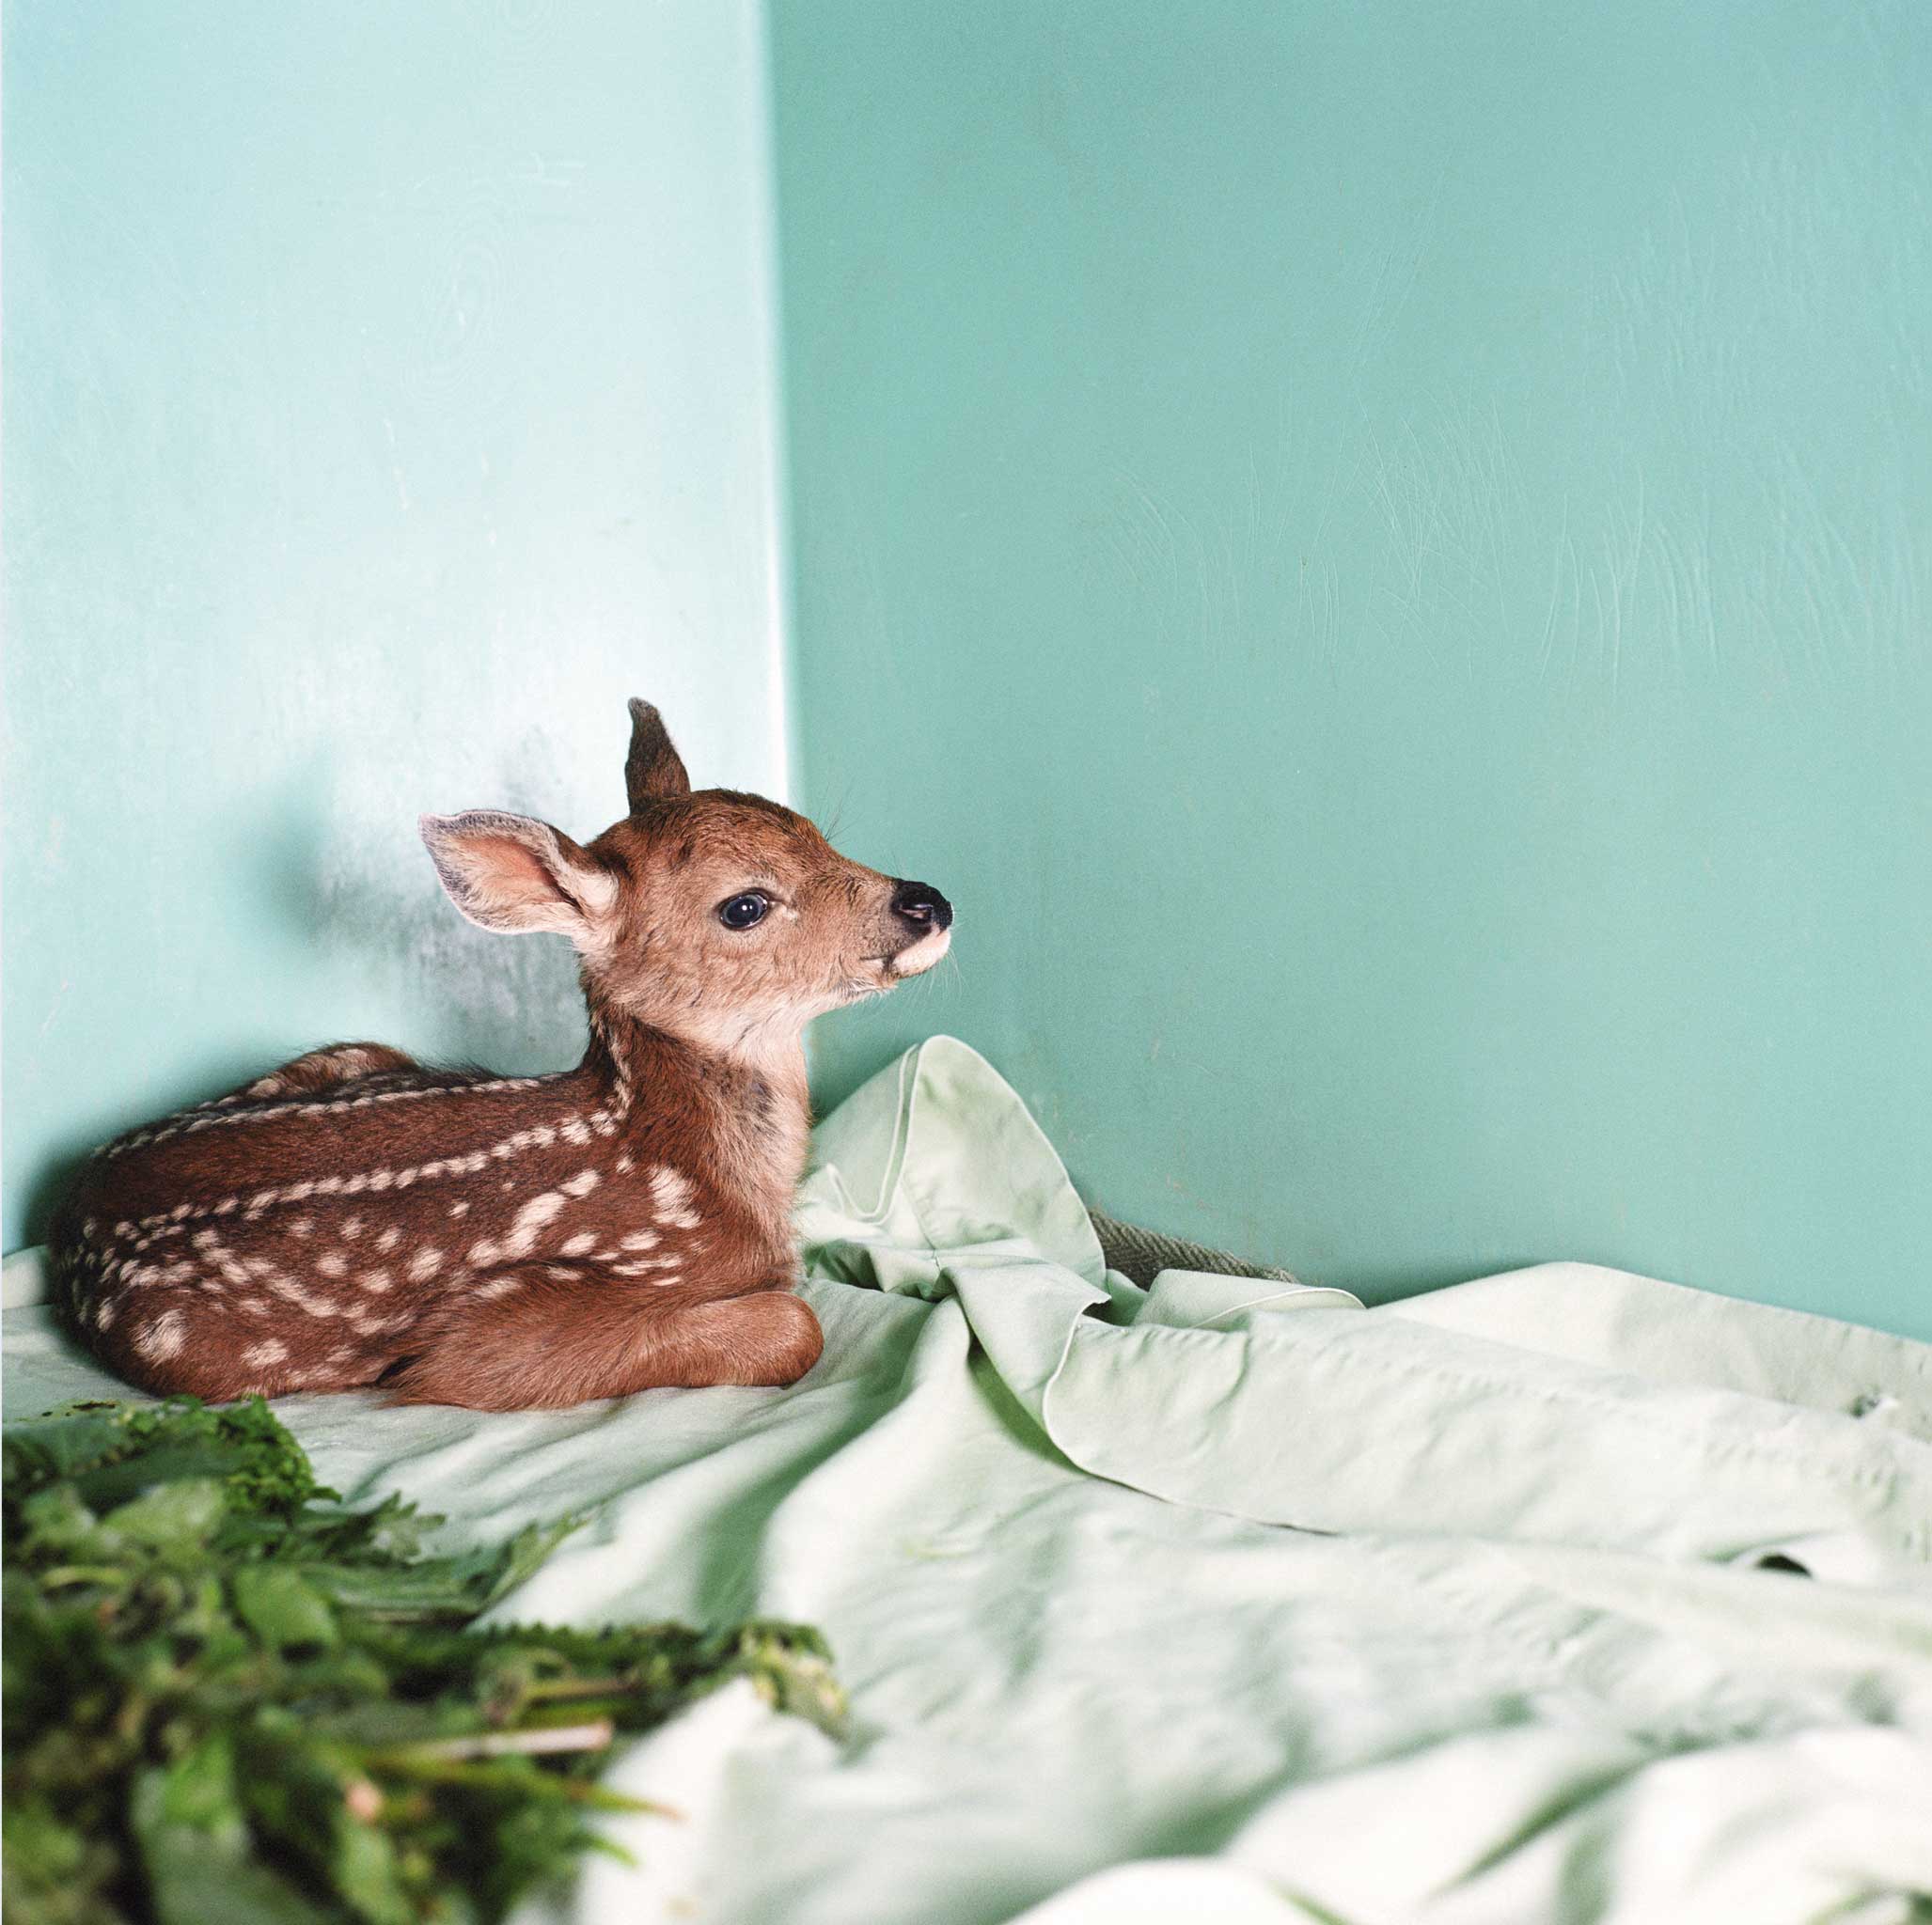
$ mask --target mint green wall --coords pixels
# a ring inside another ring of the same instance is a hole
[[[1932,1336],[1932,14],[1919,4],[1374,4],[776,0],[773,50],[805,790],[872,859],[941,883],[961,907],[954,975],[825,1031],[819,1053],[827,1095],[927,1028],[951,1027],[988,1052],[1037,1107],[1084,1187],[1106,1207],[1382,1295],[1543,1258],[1581,1257]]]
[[[573,978],[563,945],[487,937],[447,908],[414,833],[418,811],[510,804],[592,832],[620,813],[627,694],[657,699],[704,776],[783,788],[763,26],[755,0],[280,6],[255,0],[9,0],[5,39],[7,707],[5,1138],[7,1246],[34,1235],[57,1170],[106,1133],[326,1039],[362,1034],[519,1068],[566,1062],[581,1039]]]
[[[1916,6],[1158,6],[1140,0],[935,7],[773,0],[788,416],[776,406],[762,28],[755,0],[317,7],[18,0],[7,11],[5,1243],[31,1235],[52,1173],[102,1134],[326,1037],[362,1033],[519,1067],[562,1060],[577,1041],[567,957],[475,932],[443,909],[411,828],[417,810],[503,801],[593,828],[616,811],[624,694],[659,698],[706,776],[782,791],[790,721],[807,796],[859,854],[942,883],[962,904],[956,968],[821,1035],[827,1097],[916,1034],[956,1028],[1012,1074],[1104,1205],[1383,1294],[1548,1255],[1579,1255],[1932,1335],[1932,24]],[[778,450],[790,433],[799,696],[787,716]]]

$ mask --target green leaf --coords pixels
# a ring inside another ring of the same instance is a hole
[[[172,1562],[196,1563],[205,1556],[208,1541],[227,1510],[227,1502],[221,1483],[210,1478],[197,1478],[160,1484],[109,1510],[103,1522],[114,1534],[164,1555]]]
[[[331,1925],[331,1913],[251,1855],[249,1834],[236,1796],[232,1756],[225,1738],[210,1739],[171,1766],[141,1772],[134,1784],[131,1814],[156,1925]]]
[[[600,1740],[558,1750],[544,1733],[647,1729],[729,1677],[748,1675],[774,1702],[834,1723],[840,1701],[820,1638],[800,1627],[752,1623],[709,1634],[675,1623],[578,1630],[530,1624],[474,1629],[478,1614],[522,1584],[578,1520],[528,1528],[506,1543],[422,1557],[423,1540],[440,1523],[394,1497],[356,1511],[319,1486],[300,1448],[259,1401],[217,1410],[180,1400],[59,1412],[0,1431],[5,1523],[0,1666],[6,1697],[5,1900],[8,1925],[495,1925],[529,1890],[561,1880],[596,1839],[590,1815],[627,1805],[596,1783],[607,1755]]]
[[[335,1823],[331,1868],[337,1888],[357,1914],[374,1925],[415,1925],[416,1912],[401,1874],[396,1850],[387,1833],[374,1823],[359,1820],[344,1808]]]
[[[106,1925],[116,1916],[103,1894],[115,1884],[119,1868],[118,1855],[104,1839],[86,1837],[67,1817],[57,1816],[44,1799],[24,1800],[10,1794],[0,1824],[5,1848],[0,1853],[0,1909],[10,1925]]]
[[[231,1590],[238,1616],[264,1643],[280,1651],[300,1647],[332,1647],[338,1640],[335,1616],[324,1597],[306,1581],[299,1571],[272,1563],[239,1565],[231,1577]]]
[[[6,1479],[9,1487],[39,1479],[71,1479],[90,1465],[105,1461],[124,1445],[124,1428],[113,1416],[101,1414],[102,1409],[112,1412],[122,1407],[103,1406],[80,1414],[54,1414],[8,1425],[5,1445]]]
[[[19,1506],[19,1521],[25,1555],[38,1558],[66,1562],[90,1562],[110,1560],[119,1547],[113,1535],[70,1483],[61,1483],[35,1492]]]

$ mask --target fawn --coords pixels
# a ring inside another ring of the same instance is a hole
[[[788,1385],[811,1368],[823,1346],[817,1318],[790,1290],[799,1275],[790,1212],[810,1126],[801,1030],[809,1019],[929,969],[949,948],[951,905],[930,885],[888,877],[841,857],[809,821],[765,798],[722,790],[696,791],[655,709],[633,700],[625,818],[583,847],[538,820],[492,811],[420,820],[441,883],[464,916],[491,931],[562,932],[575,945],[589,1020],[589,1049],[573,1072],[519,1078],[423,1068],[399,1051],[369,1042],[317,1049],[229,1094],[122,1136],[98,1150],[62,1208],[51,1236],[57,1295],[71,1327],[106,1365],[145,1390],[225,1399],[379,1385],[400,1400],[495,1409],[561,1406],[662,1385]]]

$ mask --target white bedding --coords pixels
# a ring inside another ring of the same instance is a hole
[[[970,1050],[942,1038],[886,1072],[825,1124],[801,1210],[826,1357],[790,1391],[668,1391],[555,1416],[385,1409],[370,1398],[288,1398],[276,1408],[346,1495],[400,1489],[473,1537],[589,1507],[595,1516],[499,1614],[567,1620],[775,1614],[822,1625],[854,1700],[842,1745],[732,1688],[616,1761],[612,1778],[681,1814],[614,1822],[639,1865],[592,1860],[575,1889],[530,1919],[993,1925],[1001,1920],[1430,1923],[1904,1920],[1932,1879],[1932,1348],[1582,1265],[1550,1264],[1366,1312],[1341,1296],[1171,1272],[1148,1294],[1105,1271],[1079,1199],[1016,1098]],[[6,1405],[12,1416],[114,1386],[62,1347],[31,1302],[6,1313]],[[34,1296],[34,1261],[14,1260],[8,1301]],[[1758,1568],[1774,1554],[1814,1574]]]

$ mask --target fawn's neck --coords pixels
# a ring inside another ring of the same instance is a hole
[[[796,1034],[751,1060],[694,1041],[617,1009],[591,1005],[589,1044],[578,1073],[589,1078],[621,1121],[621,1135],[655,1159],[670,1155],[693,1181],[711,1188],[727,1208],[743,1211],[769,1240],[790,1253],[793,1199],[805,1165],[811,1121],[802,1039]]]

